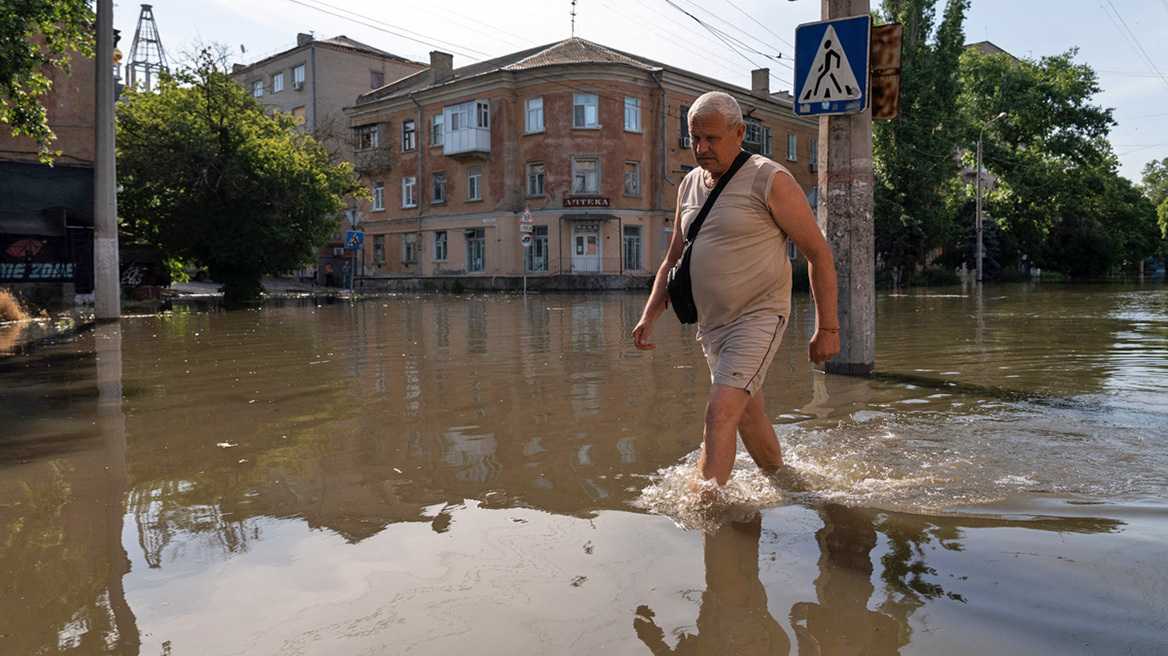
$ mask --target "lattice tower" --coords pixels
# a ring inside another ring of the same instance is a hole
[[[145,91],[152,91],[161,72],[168,71],[167,61],[152,10],[152,5],[142,4],[139,18],[130,54],[130,62],[128,68],[128,83],[130,88],[136,88],[140,82]]]

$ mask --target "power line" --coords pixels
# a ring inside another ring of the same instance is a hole
[[[1136,52],[1137,55],[1146,66],[1155,73],[1158,81],[1168,90],[1168,81],[1155,65],[1153,61],[1139,43],[1135,35],[1130,29],[1120,14],[1111,0],[1105,0],[1115,14],[1114,18],[1107,11],[1100,1],[1100,7],[1113,23]],[[1115,23],[1117,17],[1120,24]],[[1122,29],[1119,27],[1122,23]]]
[[[768,28],[747,12],[739,7],[729,0],[723,0],[728,4],[744,15],[752,21],[777,38],[793,50],[794,52],[795,46],[781,36],[774,32]],[[1167,4],[1168,0],[1161,0]]]
[[[720,31],[714,28],[670,0],[664,0],[671,6],[677,10],[687,15],[721,41],[728,47],[756,68],[763,68],[741,52],[722,35]]]
[[[453,53],[462,55],[477,61],[474,57],[459,49],[455,44],[414,32],[403,30],[406,34],[372,24],[389,25],[387,24],[323,2],[319,0],[311,0],[314,4],[300,0],[286,0],[288,1],[336,17],[361,23],[367,27],[431,47],[439,43],[450,47]],[[354,19],[335,12],[341,12],[361,16],[361,20]],[[466,49],[470,52],[476,53],[489,58],[490,54],[472,49]]]

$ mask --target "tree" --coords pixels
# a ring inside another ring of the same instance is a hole
[[[1161,160],[1149,162],[1143,170],[1143,183],[1140,189],[1156,209],[1162,238],[1168,241],[1168,157]]]
[[[46,70],[53,67],[67,72],[71,55],[75,52],[87,57],[92,55],[94,16],[89,0],[5,0],[0,6],[0,120],[7,124],[13,135],[25,135],[34,139],[40,148],[42,160],[49,161],[51,153],[49,146],[55,136],[49,124],[41,96],[51,89],[51,80]]]
[[[288,115],[265,116],[263,106],[244,92],[205,49],[190,68],[161,78],[157,94],[128,91],[128,100],[117,109],[119,203],[122,221],[133,233],[157,245],[168,257],[205,264],[212,278],[222,284],[228,308],[254,306],[262,296],[261,277],[289,271],[314,261],[314,249],[325,244],[339,226],[337,215],[346,206],[342,197],[366,194],[353,176],[351,164],[330,165],[324,148],[296,128],[296,122]]]
[[[953,151],[958,137],[956,118],[959,91],[958,62],[963,42],[962,27],[969,0],[947,0],[943,17],[933,36],[935,0],[885,0],[880,17],[885,22],[901,22],[904,26],[899,115],[896,119],[874,123],[875,191],[875,236],[877,257],[882,265],[897,275],[924,262],[928,253],[954,236],[953,219],[957,207],[950,201],[957,187],[959,167]]]

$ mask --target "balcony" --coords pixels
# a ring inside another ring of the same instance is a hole
[[[489,156],[491,148],[490,127],[490,106],[488,100],[475,100],[445,107],[443,111],[445,131],[443,137],[443,154],[457,158],[476,159],[486,160]]]

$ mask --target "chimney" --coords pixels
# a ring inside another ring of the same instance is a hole
[[[438,51],[430,51],[430,60],[431,84],[438,84],[448,79],[453,76],[453,58],[451,54]]]
[[[769,68],[760,68],[752,71],[752,94],[764,98],[768,98],[770,94],[769,87]]]
[[[298,47],[310,44],[314,39],[312,34],[300,33],[297,36],[297,47]]]

